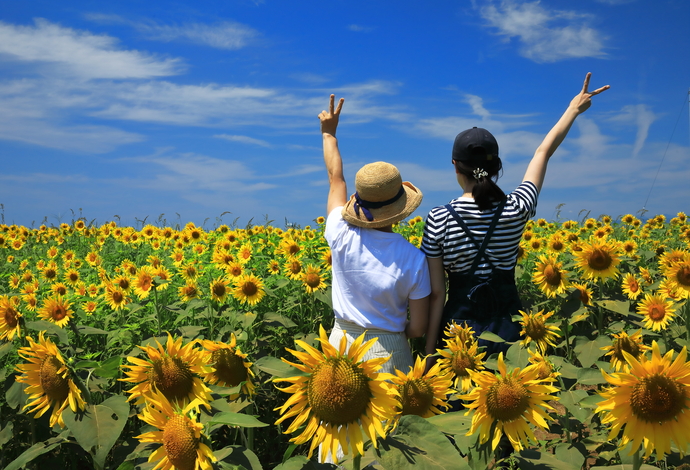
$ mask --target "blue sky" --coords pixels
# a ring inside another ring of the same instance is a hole
[[[425,216],[429,209],[461,194],[449,158],[455,134],[473,125],[489,129],[498,139],[505,172],[499,183],[506,192],[517,186],[537,145],[581,87],[586,72],[592,72],[592,87],[611,85],[576,122],[568,138],[551,161],[536,215],[549,219],[634,213],[645,207],[651,214],[690,211],[690,142],[688,117],[690,4],[687,0],[475,1],[261,1],[147,2],[41,1],[3,0],[0,9],[0,194],[5,223],[30,224],[69,222],[78,215],[100,223],[115,219],[129,225],[165,219],[168,224],[192,222],[211,228],[219,223],[296,223],[304,226],[325,213],[327,189],[317,114],[326,107],[330,92],[346,99],[338,135],[351,193],[357,168],[372,161],[388,160],[425,193],[416,215]]]

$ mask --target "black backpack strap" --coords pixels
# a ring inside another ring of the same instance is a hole
[[[506,203],[506,199],[503,199],[499,204],[496,209],[489,228],[486,233],[481,246],[474,237],[464,221],[454,209],[451,204],[444,205],[445,207],[462,228],[467,235],[477,248],[478,252],[469,273],[474,274],[478,267],[481,260],[484,256],[487,245],[494,230],[498,223],[504,207]],[[488,257],[486,259],[492,269],[495,269],[493,264]]]

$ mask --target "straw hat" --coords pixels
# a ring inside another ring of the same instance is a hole
[[[423,196],[421,191],[409,182],[403,182],[398,170],[394,165],[384,162],[375,162],[364,166],[357,172],[355,180],[356,192],[345,205],[342,211],[343,219],[356,226],[367,228],[378,228],[393,224],[407,217],[420,205]]]

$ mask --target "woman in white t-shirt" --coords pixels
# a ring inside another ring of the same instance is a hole
[[[565,112],[537,149],[525,173],[522,184],[514,191],[506,196],[495,182],[502,169],[496,139],[486,129],[474,128],[459,133],[454,142],[452,159],[457,179],[464,193],[446,205],[433,208],[427,218],[422,244],[429,266],[432,288],[429,325],[426,337],[426,354],[434,354],[441,346],[441,335],[451,320],[461,325],[466,322],[478,335],[485,331],[496,333],[507,341],[519,340],[520,326],[510,319],[522,308],[513,276],[524,225],[535,213],[538,195],[542,185],[549,159],[564,139],[577,116],[590,107],[591,97],[608,89],[608,85],[590,92],[588,88],[591,74],[587,73],[581,92],[572,99]],[[486,347],[488,353],[506,349],[508,345],[480,340],[480,345]],[[449,281],[446,301],[446,277]]]
[[[342,97],[334,110],[334,95],[330,95],[329,110],[320,113],[324,158],[330,185],[327,206],[325,237],[331,249],[332,259],[334,326],[329,339],[330,343],[337,347],[343,335],[347,336],[348,346],[361,334],[366,331],[365,340],[378,336],[378,341],[363,358],[392,357],[379,372],[393,373],[395,368],[406,373],[413,364],[408,338],[424,336],[427,328],[429,297],[431,291],[429,274],[425,255],[399,234],[393,232],[392,225],[410,215],[421,204],[422,192],[409,182],[403,182],[397,168],[389,163],[377,162],[366,165],[357,172],[355,181],[356,191],[349,199],[342,167],[342,161],[335,135],[343,102]]]

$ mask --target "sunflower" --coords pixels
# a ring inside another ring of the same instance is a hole
[[[88,300],[82,304],[82,309],[87,315],[91,315],[96,311],[98,307],[98,303],[92,300]]]
[[[72,286],[76,286],[80,281],[80,275],[79,273],[76,269],[72,268],[67,270],[63,276],[63,277],[65,281],[66,282]]]
[[[685,256],[686,260],[677,262],[665,270],[665,273],[669,287],[673,288],[680,294],[681,298],[687,299],[690,298],[690,258]]]
[[[320,269],[316,266],[311,265],[307,265],[302,274],[302,282],[307,293],[312,294],[316,291],[319,290],[325,289],[326,285],[321,273]]]
[[[540,254],[539,259],[536,263],[533,275],[533,281],[547,297],[554,298],[559,294],[564,293],[568,284],[567,273],[562,268],[562,263],[558,262],[556,257],[548,257]]]
[[[261,300],[266,294],[262,280],[253,274],[245,274],[235,279],[235,286],[233,290],[233,297],[239,301],[250,305],[254,305],[261,301]]]
[[[182,301],[187,302],[193,299],[199,298],[200,294],[201,294],[199,290],[198,286],[195,282],[191,281],[187,281],[187,283],[182,286],[178,287],[178,296]]]
[[[210,283],[210,291],[212,300],[216,301],[220,303],[224,302],[227,297],[230,293],[229,285],[229,281],[223,276],[219,276]]]
[[[468,410],[467,415],[474,408],[471,427],[467,435],[471,435],[479,431],[481,444],[488,441],[491,436],[491,450],[497,447],[502,435],[506,434],[515,450],[523,450],[523,443],[536,440],[528,422],[547,431],[548,412],[554,409],[546,402],[559,399],[553,395],[558,389],[548,384],[552,379],[539,379],[539,367],[534,364],[522,369],[516,368],[508,374],[503,357],[503,353],[499,353],[498,362],[498,374],[486,371],[470,371],[471,378],[477,385],[470,393],[461,397],[464,400],[472,402],[465,405]],[[493,428],[493,436],[489,435]]]
[[[59,272],[57,264],[52,261],[42,269],[42,277],[47,281],[53,283],[58,277]]]
[[[377,448],[377,436],[385,437],[382,423],[391,419],[395,414],[394,408],[397,404],[395,388],[385,380],[392,378],[391,374],[377,372],[388,358],[379,358],[363,361],[363,357],[375,342],[375,338],[364,343],[364,335],[359,336],[350,346],[347,352],[347,340],[344,334],[337,350],[329,342],[324,329],[321,325],[319,340],[322,346],[323,353],[300,340],[295,341],[305,352],[287,349],[303,363],[301,364],[281,359],[306,374],[287,378],[275,378],[274,381],[293,383],[280,391],[293,394],[279,409],[282,415],[275,423],[278,424],[289,418],[295,418],[284,433],[292,433],[301,428],[301,433],[290,440],[298,445],[311,441],[308,458],[321,443],[321,462],[330,453],[336,461],[338,444],[346,455],[352,447],[354,454],[364,454],[363,430]]]
[[[320,250],[321,254],[320,259],[321,257],[321,263],[324,268],[330,270],[332,267],[332,253],[330,247],[326,246]]]
[[[141,299],[147,298],[150,293],[154,283],[154,278],[157,274],[154,268],[150,266],[143,266],[137,270],[132,285],[134,289],[134,293]]]
[[[592,305],[592,299],[593,293],[591,289],[587,285],[583,283],[572,283],[570,287],[577,289],[579,297],[583,305]]]
[[[241,263],[236,261],[228,264],[226,268],[225,267],[225,271],[231,278],[235,278],[238,277],[242,275],[244,271],[244,265]]]
[[[280,265],[278,261],[276,260],[270,260],[267,267],[269,273],[272,274],[276,274],[280,273]]]
[[[14,336],[21,337],[20,322],[22,315],[17,308],[17,303],[18,297],[10,297],[6,295],[0,295],[0,340],[12,341]]]
[[[235,387],[241,384],[241,389],[243,393],[250,396],[254,394],[255,387],[252,381],[254,374],[251,369],[252,362],[246,361],[247,355],[242,353],[237,346],[235,335],[231,333],[230,343],[216,342],[202,339],[201,344],[205,350],[206,357],[205,363],[211,365],[211,370],[204,375],[204,380],[210,384],[218,384],[225,387]]]
[[[30,402],[25,405],[24,409],[33,408],[30,412],[35,412],[35,418],[39,418],[52,407],[52,412],[50,418],[50,427],[57,425],[64,428],[65,424],[62,418],[62,412],[69,406],[74,412],[86,408],[79,389],[70,377],[70,373],[60,352],[54,343],[49,339],[44,339],[44,332],[40,331],[37,343],[29,335],[25,339],[30,343],[28,347],[19,348],[18,354],[29,363],[16,365],[16,370],[23,375],[16,377],[16,382],[25,383],[29,386],[24,390],[29,396]]]
[[[686,362],[687,351],[685,346],[672,362],[674,351],[670,349],[662,358],[657,343],[653,341],[651,361],[643,354],[639,360],[626,352],[623,354],[630,370],[626,373],[620,372],[609,375],[601,371],[611,387],[599,393],[605,400],[599,403],[596,412],[602,414],[602,424],[613,424],[608,439],[616,438],[622,430],[621,448],[632,441],[632,453],[636,452],[640,445],[644,446],[646,458],[656,449],[657,460],[662,460],[666,454],[671,452],[671,439],[679,449],[686,449],[690,438],[690,415],[687,411],[690,405],[690,363]]]
[[[301,251],[301,247],[299,243],[293,239],[288,237],[284,237],[276,250],[276,254],[281,254],[288,258],[293,258]]]
[[[116,311],[121,310],[130,302],[130,299],[125,291],[117,284],[110,284],[105,287],[104,299],[112,309]]]
[[[464,344],[467,348],[469,346],[477,340],[474,329],[470,326],[467,325],[467,322],[464,322],[462,326],[458,325],[455,320],[451,320],[447,325],[444,331],[446,337],[449,338],[459,337],[460,344]],[[445,345],[448,346],[448,343]],[[447,339],[444,341],[448,341]]]
[[[182,278],[186,281],[195,281],[199,277],[201,273],[199,268],[195,262],[188,262],[179,268],[178,272]]]
[[[252,258],[253,252],[251,245],[247,244],[243,244],[239,249],[237,253],[237,259],[242,265],[246,265]]]
[[[622,243],[621,248],[624,253],[629,256],[633,256],[636,254],[638,247],[637,243],[633,240],[627,240],[623,242]]]
[[[302,266],[301,262],[297,259],[294,258],[287,261],[284,266],[284,272],[290,279],[295,280],[300,280],[302,271]]]
[[[674,319],[675,313],[674,302],[666,300],[665,296],[657,294],[645,294],[645,298],[640,303],[637,308],[637,313],[644,317],[645,327],[654,331],[660,331],[666,329],[670,320]]]
[[[544,315],[543,310],[536,313],[528,313],[520,311],[523,317],[520,323],[522,327],[520,334],[525,336],[521,343],[526,346],[531,342],[535,342],[539,352],[544,353],[549,345],[554,347],[557,345],[553,342],[560,336],[560,329],[554,325],[547,324],[547,320],[554,314],[554,310]]]
[[[538,374],[537,376],[539,380],[548,380],[552,382],[556,380],[560,373],[554,370],[554,365],[546,356],[537,350],[533,351],[528,348],[529,357],[528,360],[531,365],[536,365],[538,369]]]
[[[196,399],[181,409],[169,401],[163,393],[153,391],[146,396],[146,405],[138,418],[159,430],[144,433],[136,437],[140,442],[162,444],[148,458],[149,463],[158,462],[153,469],[168,470],[213,470],[212,462],[217,461],[210,448],[204,441],[209,441],[201,432],[204,426],[194,417],[190,417],[203,401]]]
[[[201,351],[195,349],[196,340],[182,345],[183,338],[179,337],[175,341],[169,333],[165,348],[156,340],[157,347],[151,346],[138,346],[148,357],[144,359],[130,356],[126,358],[134,365],[125,364],[121,367],[131,369],[125,372],[127,378],[118,380],[135,384],[128,392],[131,396],[128,401],[137,398],[136,405],[145,402],[145,395],[155,389],[164,394],[166,398],[182,406],[198,398],[206,403],[211,399],[210,390],[203,383],[199,376],[204,375],[209,372],[209,367],[205,365],[204,356]]]
[[[67,293],[67,287],[64,283],[60,282],[54,282],[50,287],[51,292],[54,294],[61,296],[65,296]]]
[[[39,311],[38,314],[41,319],[54,323],[61,328],[67,325],[73,315],[70,302],[66,300],[61,296],[58,295],[45,299],[43,305]]]
[[[567,243],[566,245],[567,240],[562,237],[564,236],[557,232],[548,238],[547,243],[547,251],[551,253],[558,254],[565,252],[567,248]]]
[[[424,371],[426,361],[421,356],[417,356],[414,366],[410,367],[410,371],[406,374],[399,370],[395,370],[396,377],[390,381],[396,386],[399,393],[397,411],[402,416],[412,414],[427,418],[444,412],[439,408],[449,408],[447,401],[448,395],[455,392],[451,389],[452,375],[440,374],[440,365],[438,361],[425,375]]]
[[[470,390],[472,386],[470,371],[479,371],[484,369],[482,358],[487,354],[484,352],[478,353],[478,344],[474,341],[468,346],[460,336],[456,336],[445,340],[447,349],[437,350],[441,357],[437,363],[440,367],[440,372],[444,375],[455,376],[453,384],[455,389],[462,392],[466,392]]]
[[[630,355],[636,360],[640,360],[643,354],[651,348],[643,344],[642,335],[640,329],[630,337],[625,331],[617,334],[613,334],[612,344],[601,348],[603,350],[608,352],[604,356],[611,356],[610,361],[612,368],[617,372],[623,371],[628,373],[629,369],[625,359],[624,352]]]
[[[640,284],[637,278],[633,274],[627,273],[624,278],[621,286],[624,294],[626,294],[628,298],[632,300],[636,300],[640,295],[642,291]]]
[[[618,275],[618,271],[617,267],[620,262],[620,248],[616,242],[603,239],[590,239],[590,242],[582,245],[582,250],[573,253],[576,260],[576,265],[583,270],[584,276],[588,279],[599,279],[614,278]]]
[[[641,267],[640,267],[640,274],[642,278],[647,285],[650,285],[654,283],[654,279],[651,272],[647,268]]]

